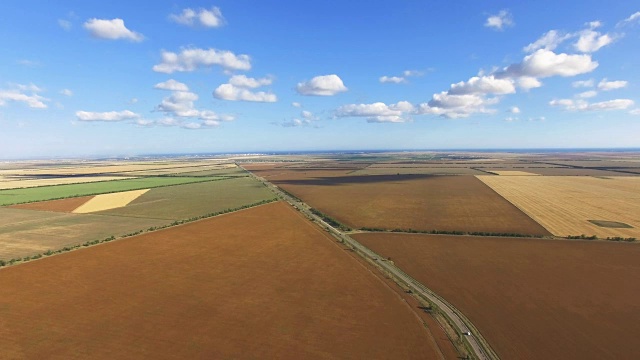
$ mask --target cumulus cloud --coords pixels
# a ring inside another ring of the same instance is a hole
[[[183,83],[177,81],[173,79],[166,80],[168,81],[158,83],[153,87],[156,89],[174,91],[180,91],[184,92],[189,91],[189,89],[187,85]]]
[[[590,91],[586,91],[578,94],[575,96],[578,98],[586,99],[587,98],[591,98],[597,96],[597,91],[591,90]]]
[[[257,88],[263,86],[271,85],[273,81],[272,77],[258,78],[251,78],[244,75],[233,75],[229,80],[229,84],[233,85],[237,87],[248,88]]]
[[[526,46],[523,50],[528,53],[534,52],[540,49],[553,50],[559,46],[563,42],[572,36],[571,34],[564,34],[556,30],[551,30],[546,33],[540,38],[534,42]]]
[[[525,91],[527,91],[534,88],[538,88],[542,86],[542,84],[537,78],[528,76],[522,76],[517,78],[516,78],[515,82],[517,86],[521,89]]]
[[[301,108],[303,106],[298,102],[292,102],[291,106],[292,104],[292,106],[297,108]]]
[[[140,42],[144,40],[144,36],[141,34],[127,29],[123,20],[118,18],[109,20],[92,18],[83,24],[84,28],[88,30],[93,37],[103,39],[114,40],[123,39],[135,42]]]
[[[518,114],[522,111],[516,106],[511,107],[508,111],[509,112],[514,114]]]
[[[629,82],[620,80],[618,81],[609,81],[605,78],[598,83],[597,88],[604,91],[608,91],[623,88],[627,86]]]
[[[587,79],[589,80],[584,80],[576,81],[572,82],[572,86],[575,88],[586,88],[593,87],[594,85],[594,80],[592,79]]]
[[[235,117],[228,114],[218,114],[210,110],[200,110],[196,108],[194,102],[198,100],[198,95],[189,91],[173,91],[171,95],[163,99],[156,109],[170,116],[157,122],[158,125],[167,126],[177,126],[184,127],[188,124],[192,124],[186,128],[194,128],[195,124],[200,124],[199,128],[217,126],[220,121],[233,121]],[[200,123],[191,122],[189,123],[185,122],[184,118],[195,118],[203,121]]]
[[[489,76],[473,77],[466,82],[460,82],[452,85],[447,94],[454,95],[479,94],[511,94],[516,92],[515,86],[513,80],[506,78],[496,78],[492,75]]]
[[[382,83],[394,83],[396,84],[406,82],[406,80],[404,77],[394,76],[383,76],[379,78],[379,82]]]
[[[581,99],[576,100],[568,99],[561,99],[555,100],[549,101],[549,105],[562,108],[568,111],[596,111],[619,110],[624,110],[634,106],[634,101],[629,99],[617,99],[594,103],[590,103]]]
[[[209,10],[202,8],[195,10],[188,8],[184,9],[180,14],[171,14],[168,18],[172,21],[183,25],[192,26],[198,25],[206,27],[221,27],[225,22],[219,7],[213,7]]]
[[[213,95],[216,98],[224,100],[235,101],[266,102],[277,102],[277,96],[271,92],[257,91],[252,91],[252,89],[272,84],[273,79],[271,77],[259,78],[251,78],[244,75],[234,75],[229,79],[229,83],[223,84],[214,90]]]
[[[578,33],[578,39],[576,43],[574,43],[574,48],[579,51],[584,53],[588,53],[595,52],[607,45],[612,43],[616,39],[608,34],[602,34],[598,32],[591,29],[587,29]]]
[[[265,102],[277,102],[277,96],[270,92],[254,92],[248,89],[236,86],[232,84],[228,83],[227,84],[223,84],[214,90],[213,96],[219,99],[233,101]]]
[[[97,112],[79,111],[75,113],[78,120],[83,121],[92,121],[115,122],[120,121],[140,118],[140,115],[128,110],[122,111]]]
[[[623,26],[634,23],[634,22],[638,22],[639,19],[640,21],[640,11],[638,11],[631,15],[627,18],[619,22],[616,26],[618,27]]]
[[[294,118],[294,119],[286,121],[272,123],[272,124],[277,125],[284,127],[299,127],[310,126],[312,123],[312,121],[307,119],[302,119]]]
[[[367,122],[374,123],[390,122],[395,123],[399,123],[406,122],[411,120],[409,114],[415,111],[414,106],[408,102],[402,101],[395,104],[388,105],[384,103],[380,102],[369,104],[350,104],[339,107],[335,112],[335,117],[365,117]]]
[[[557,54],[552,51],[543,49],[540,49],[525,57],[522,62],[508,66],[507,68],[497,74],[501,77],[517,77],[528,76],[538,78],[557,76],[568,77],[586,73],[593,71],[599,65],[597,61],[593,61],[590,55],[586,54],[579,54],[571,55],[564,53]]]
[[[407,83],[409,77],[413,77],[422,76],[424,73],[420,71],[414,70],[407,70],[403,71],[402,76],[383,76],[379,78],[379,82],[382,83],[391,83],[396,84],[403,83]]]
[[[491,28],[495,30],[502,30],[506,27],[513,26],[514,24],[511,13],[507,10],[501,10],[498,14],[492,15],[488,17],[484,25],[486,27]]]
[[[342,79],[338,75],[333,74],[329,75],[317,76],[308,81],[297,83],[296,90],[300,95],[315,96],[332,96],[348,90],[343,83]]]
[[[453,119],[458,118],[464,118],[476,113],[492,113],[496,110],[488,109],[487,106],[494,105],[500,100],[496,97],[488,98],[480,94],[475,94],[453,95],[446,92],[443,92],[433,95],[431,100],[427,103],[419,104],[417,112],[420,114],[428,114],[439,115],[444,117]]]
[[[244,71],[252,69],[249,55],[237,55],[230,51],[212,49],[186,48],[177,53],[166,51],[162,51],[162,63],[153,66],[153,71],[164,73],[183,72],[190,72],[202,67],[220,66],[224,69],[229,71],[236,70],[242,70]]]
[[[634,109],[629,112],[629,114],[634,115],[640,115],[640,108],[636,108],[638,109]]]
[[[44,90],[33,84],[26,85],[20,84],[14,84],[11,89],[0,89],[0,106],[5,106],[9,102],[20,102],[25,104],[31,108],[38,108],[43,109],[49,107],[44,103],[50,100],[38,94]]]
[[[60,92],[60,94],[70,97],[73,96],[73,92],[69,89],[62,89]]]

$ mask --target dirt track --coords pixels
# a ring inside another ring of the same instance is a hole
[[[638,359],[637,336],[640,332],[640,307],[638,300],[640,293],[640,247],[635,244],[603,242],[479,237],[465,237],[399,234],[358,234],[353,237],[381,255],[392,259],[396,265],[449,301],[460,310],[475,324],[502,359]]]
[[[0,346],[3,358],[172,358],[176,359],[253,358],[367,358],[438,358],[433,339],[405,302],[321,231],[284,203],[275,203],[240,212],[73,252],[0,270],[0,288],[4,291],[0,301]]]

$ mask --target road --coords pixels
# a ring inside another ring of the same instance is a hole
[[[263,178],[257,176],[249,171],[250,175],[264,184],[281,198],[297,209],[322,227],[328,230],[333,235],[364,256],[376,262],[378,266],[408,286],[411,291],[420,295],[438,308],[448,319],[458,333],[461,334],[471,333],[471,335],[462,335],[473,352],[474,357],[481,360],[498,359],[497,355],[489,348],[487,342],[483,339],[475,326],[458,310],[451,304],[397,267],[391,262],[386,261],[377,254],[344,233],[325,222],[322,218],[312,213],[309,205],[291,196]]]

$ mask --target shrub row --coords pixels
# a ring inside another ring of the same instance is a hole
[[[363,227],[358,230],[373,232],[384,232],[407,233],[435,234],[450,235],[462,235],[481,236],[504,237],[514,237],[537,238],[542,238],[542,235],[537,235],[514,233],[488,232],[480,232],[472,231],[474,232],[464,231],[432,230],[398,229],[400,228],[393,229],[391,230],[379,228]]]
[[[592,240],[599,240],[597,239],[612,241],[620,241],[633,242],[637,240],[635,237],[623,238],[625,237],[612,237],[602,238],[602,239],[596,236],[597,235],[587,236],[583,234],[582,234],[580,235],[572,235],[566,236],[566,239],[571,239]]]
[[[352,229],[347,226],[341,223],[329,216],[313,208],[310,208],[310,211],[315,215],[319,217],[328,224],[335,228],[337,228],[341,230],[342,231],[349,231]]]
[[[178,220],[166,225],[151,227],[145,230],[141,230],[120,236],[119,238],[123,238],[135,236],[147,232],[155,231],[182,224],[220,215],[245,209],[273,202],[277,200],[276,197],[251,204],[241,206],[236,208],[232,208],[191,218],[188,219]],[[14,258],[7,261],[3,260],[0,260],[0,268],[5,266],[12,265],[18,262],[24,262],[41,258],[44,256],[49,256],[78,249],[82,247],[86,247],[112,241],[117,238],[113,235],[108,238],[84,242],[83,243],[65,247],[54,251],[48,250],[45,252],[28,257],[18,258]]]

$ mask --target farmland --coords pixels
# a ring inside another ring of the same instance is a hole
[[[640,246],[624,243],[506,238],[441,236],[408,234],[360,234],[353,237],[386,258],[390,257],[399,267],[455,305],[476,325],[502,359],[558,359],[565,358],[610,359],[634,358],[638,353],[636,336],[640,331],[640,306],[637,300],[640,295]]]
[[[325,234],[283,203],[274,203],[252,209],[64,254],[0,270],[0,285],[4,293],[0,300],[0,347],[5,358],[159,358],[292,358],[438,358],[439,354],[433,338],[409,306],[394,292]]]
[[[147,177],[141,178],[77,184],[37,187],[33,188],[19,189],[0,190],[0,206],[30,202],[72,197],[100,194],[104,193],[126,191],[190,183],[216,180],[216,177],[197,178],[189,177]]]
[[[429,230],[466,231],[539,235],[550,235],[547,231],[510,203],[472,176],[387,175],[354,176],[350,175],[343,175],[337,171],[309,171],[305,172],[282,169],[273,169],[265,172],[256,171],[260,176],[264,174],[267,179],[322,212],[353,228],[371,228]]]
[[[561,236],[586,234],[604,238],[609,237],[640,238],[640,177],[597,178],[593,177],[572,177],[522,176],[514,177],[490,176],[477,177],[534,219],[555,235]],[[588,220],[614,221],[628,224],[632,228],[614,228],[598,226]]]
[[[250,178],[232,178],[224,180],[186,183],[178,185],[158,187],[151,189],[124,206],[102,211],[94,207],[90,209],[91,214],[68,214],[90,205],[101,197],[121,197],[123,193],[115,193],[95,196],[38,202],[1,208],[0,227],[0,261],[34,255],[49,250],[55,250],[89,241],[100,240],[112,236],[120,236],[156,227],[166,226],[175,221],[193,218],[245,206],[274,198],[273,194],[259,183]]]

